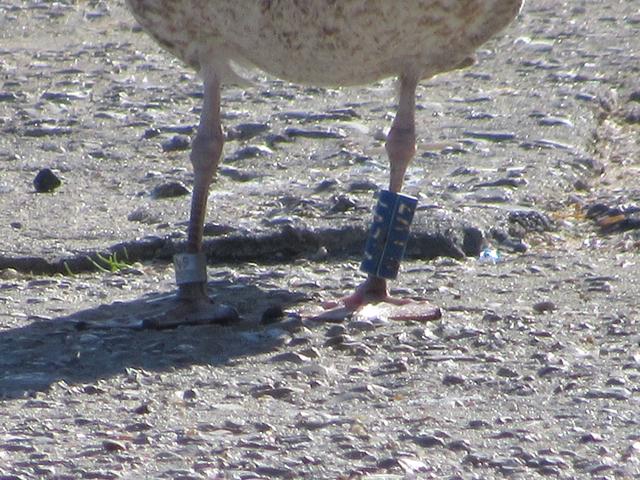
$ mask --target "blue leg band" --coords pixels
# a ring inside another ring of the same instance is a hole
[[[374,213],[373,223],[365,247],[364,258],[360,267],[361,271],[379,277],[387,279],[396,279],[399,269],[400,263],[403,257],[409,236],[410,227],[417,205],[417,199],[406,195],[396,193],[386,190],[379,191],[378,201]]]

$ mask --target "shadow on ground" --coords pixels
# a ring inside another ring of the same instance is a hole
[[[97,388],[100,380],[134,369],[159,372],[196,365],[208,365],[225,364],[241,358],[272,350],[287,338],[287,332],[279,328],[268,328],[259,323],[260,316],[269,306],[279,305],[285,308],[303,299],[305,295],[285,290],[263,290],[253,285],[217,281],[209,283],[208,287],[217,291],[224,290],[224,300],[239,308],[242,319],[239,323],[227,326],[217,325],[190,326],[167,330],[141,330],[136,328],[142,319],[168,308],[173,297],[171,293],[149,295],[127,302],[117,302],[81,311],[68,316],[46,321],[35,321],[26,326],[0,332],[0,398],[24,398],[46,391],[59,381],[69,385],[79,385],[90,390]]]

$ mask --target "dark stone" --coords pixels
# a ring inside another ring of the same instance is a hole
[[[314,192],[316,193],[320,193],[326,191],[335,189],[338,184],[338,181],[334,179],[326,179],[322,181],[315,187]]]
[[[466,227],[463,231],[463,238],[462,249],[466,256],[473,257],[477,257],[480,253],[482,249],[484,242],[484,236],[483,232],[479,229],[475,227]]]
[[[35,178],[33,182],[36,192],[41,193],[46,193],[51,192],[57,188],[61,185],[61,180],[54,174],[52,170],[48,168],[44,168],[39,171]]]
[[[463,133],[467,136],[474,138],[496,142],[510,141],[515,139],[516,135],[512,132],[496,132],[474,131],[466,131]]]
[[[420,434],[414,437],[414,442],[420,446],[424,448],[445,447],[445,442],[440,438],[436,436],[429,434]]]
[[[180,182],[170,182],[156,186],[151,192],[151,196],[156,199],[170,198],[177,197],[189,194],[189,191],[185,185]]]
[[[267,308],[263,313],[261,317],[261,324],[270,324],[275,323],[282,319],[286,315],[281,305],[274,305]]]
[[[158,136],[161,134],[161,130],[157,128],[150,128],[144,131],[142,138],[145,139],[150,139]]]
[[[269,130],[269,125],[265,123],[243,123],[235,126],[229,129],[226,134],[226,140],[248,140],[265,132]]]
[[[301,137],[317,139],[342,139],[346,137],[346,135],[344,131],[336,129],[302,129],[294,127],[290,127],[285,130],[285,134],[289,137]]]
[[[340,195],[334,199],[335,203],[330,210],[331,213],[341,213],[353,209],[357,206],[357,202],[349,196],[345,195]]]
[[[181,151],[186,150],[190,148],[190,139],[183,135],[176,135],[169,140],[162,143],[162,150],[165,152]]]

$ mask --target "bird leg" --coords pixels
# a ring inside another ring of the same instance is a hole
[[[414,303],[410,300],[392,297],[388,294],[387,279],[395,279],[408,237],[410,226],[417,200],[400,193],[403,185],[406,171],[415,154],[416,135],[415,130],[415,97],[418,80],[415,76],[404,76],[400,77],[399,105],[385,144],[390,164],[390,175],[389,190],[380,192],[378,203],[374,215],[374,221],[365,251],[365,256],[361,269],[369,274],[367,279],[356,289],[355,293],[341,300],[347,311],[354,311],[367,304],[383,302],[399,308]],[[439,308],[421,302],[412,305],[410,318],[431,319],[440,317]],[[405,314],[399,313],[397,318],[408,318]]]
[[[238,313],[232,308],[225,305],[217,305],[207,296],[206,289],[207,280],[206,267],[206,256],[202,249],[203,232],[209,188],[214,177],[221,157],[224,140],[221,124],[220,107],[220,80],[212,68],[203,68],[202,73],[204,80],[204,100],[196,136],[193,142],[190,157],[194,173],[194,178],[188,234],[185,253],[176,255],[174,259],[179,305],[165,314],[163,319],[157,319],[147,322],[149,327],[166,328],[183,324],[193,324],[234,321],[238,319]]]

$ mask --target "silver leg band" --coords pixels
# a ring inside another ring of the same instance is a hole
[[[396,278],[399,270],[400,263],[404,255],[410,232],[410,227],[417,205],[417,198],[385,190],[379,191],[378,202],[374,211],[374,218],[365,248],[363,260],[360,267],[361,271],[375,276],[392,280]]]
[[[175,271],[176,283],[179,285],[190,283],[201,283],[207,281],[206,260],[206,255],[202,252],[194,254],[183,253],[174,255],[173,259]]]

